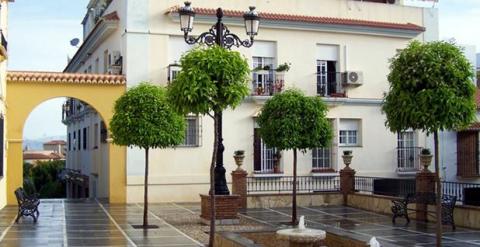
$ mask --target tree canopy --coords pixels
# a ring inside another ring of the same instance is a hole
[[[161,87],[149,84],[144,82],[130,89],[115,102],[114,115],[110,123],[110,127],[114,143],[119,145],[134,146],[142,148],[165,148],[177,145],[183,141],[185,133],[185,123],[184,116],[176,112],[168,103],[166,90]]]
[[[385,97],[382,109],[387,115],[386,125],[394,132],[398,132],[411,128],[425,131],[429,134],[439,130],[460,129],[465,127],[474,120],[476,108],[474,100],[475,87],[472,81],[474,75],[472,67],[458,46],[444,41],[425,43],[414,41],[408,47],[397,53],[391,61],[389,78],[390,86],[390,91]]]
[[[228,50],[218,46],[206,47],[200,46],[191,50],[181,57],[180,63],[182,68],[175,80],[170,84],[169,89],[170,100],[178,112],[187,113],[206,114],[212,111],[221,111],[229,107],[234,107],[240,104],[245,97],[249,94],[248,82],[250,78],[248,63],[239,52]]]
[[[333,135],[331,125],[326,117],[328,109],[321,99],[317,97],[308,97],[298,90],[291,89],[282,93],[274,95],[271,99],[266,102],[257,120],[260,127],[260,135],[265,143],[269,146],[284,150],[296,149],[304,151],[308,149],[319,147],[325,147],[329,145]]]

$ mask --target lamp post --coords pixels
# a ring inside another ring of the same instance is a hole
[[[203,43],[209,46],[216,45],[229,49],[233,46],[240,47],[251,47],[258,32],[260,19],[254,7],[249,7],[250,10],[243,15],[246,33],[250,39],[242,40],[235,34],[231,33],[227,27],[222,23],[223,11],[220,7],[216,10],[217,22],[210,28],[208,32],[201,33],[199,36],[195,37],[189,35],[193,28],[193,25],[195,14],[190,2],[184,2],[185,5],[179,9],[181,31],[184,31],[184,38],[186,43],[189,44]],[[218,132],[218,150],[216,158],[215,175],[215,195],[229,195],[229,192],[226,181],[225,176],[226,171],[223,165],[223,154],[224,150],[222,130],[222,111],[215,111],[214,113],[218,120],[217,130]],[[218,83],[222,83],[220,80]]]

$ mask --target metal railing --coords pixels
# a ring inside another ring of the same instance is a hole
[[[261,71],[256,71],[252,73],[253,78],[252,85],[252,95],[257,96],[271,96],[275,94],[283,91],[285,85],[284,78],[284,73],[281,72],[277,72],[273,70],[259,70]]]
[[[420,147],[397,147],[397,171],[402,172],[412,172],[420,170],[421,168],[419,156],[422,148]]]
[[[480,206],[480,184],[476,183],[451,182],[449,181],[442,181],[442,193],[446,195],[455,196],[457,197],[457,201],[461,202],[467,205],[476,205]]]
[[[345,88],[342,83],[342,73],[338,72],[325,72],[323,73],[316,73],[317,83],[317,95],[324,97],[346,97],[346,92]]]
[[[355,191],[373,194],[391,196],[397,196],[402,197],[410,193],[414,193],[416,189],[415,187],[416,181],[415,179],[399,178],[373,177],[361,176],[355,176]]]
[[[291,192],[293,189],[293,176],[284,176],[280,177],[247,177],[247,192],[250,193],[275,192],[279,193],[284,192]],[[303,193],[310,192],[334,192],[340,190],[340,181],[339,176],[297,176],[297,192]]]

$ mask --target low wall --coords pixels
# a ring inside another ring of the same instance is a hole
[[[363,209],[383,214],[392,215],[391,208],[392,204],[390,200],[399,198],[385,196],[354,193],[356,194],[349,194],[347,205],[353,207]],[[480,207],[469,206],[461,205],[457,205],[454,210],[454,220],[456,225],[464,227],[480,229]],[[411,219],[417,218],[413,210],[411,215],[409,215]],[[429,210],[435,211],[434,206],[429,206]],[[429,217],[429,220],[435,221],[433,217]]]
[[[247,208],[264,208],[287,207],[292,207],[292,194],[249,194],[247,197]],[[316,193],[301,193],[297,194],[297,206],[313,206],[336,205],[343,205],[343,195],[338,192],[318,192]]]
[[[280,240],[276,238],[276,230],[271,230],[267,231],[236,232],[216,232],[215,245],[217,247],[288,247],[289,243],[284,240]],[[368,245],[363,241],[352,239],[345,233],[334,233],[327,230],[326,238],[323,244],[318,243],[313,246],[316,247],[325,246],[334,247],[367,247]],[[391,247],[395,245],[388,245],[388,247]]]

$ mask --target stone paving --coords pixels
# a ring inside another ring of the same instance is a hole
[[[436,229],[434,223],[428,223],[412,221],[409,225],[405,225],[403,219],[398,219],[396,224],[391,223],[391,217],[358,209],[340,206],[327,206],[323,207],[302,207],[298,208],[298,215],[304,215],[307,227],[317,229],[329,229],[346,232],[348,236],[353,237],[366,242],[374,235],[380,243],[386,245],[391,244],[399,246],[435,246],[435,233]],[[480,230],[470,229],[459,227],[454,231],[448,226],[443,226],[444,233],[442,246],[449,247],[453,247],[460,246],[464,247],[475,246],[480,246]],[[259,221],[274,227],[280,227],[291,220],[291,208],[267,208],[263,209],[248,209],[244,214]]]
[[[188,214],[194,217],[199,214],[200,204],[196,203],[184,204],[150,204],[149,216],[150,224],[158,225],[159,229],[150,229],[146,231],[135,229],[130,225],[142,223],[143,211],[142,205],[138,204],[118,205],[110,205],[104,201],[88,200],[83,201],[73,200],[42,200],[40,207],[40,218],[35,225],[30,217],[23,219],[17,224],[13,223],[18,210],[16,206],[8,207],[0,210],[0,246],[142,246],[178,247],[203,246],[200,242],[191,238],[187,234],[195,236],[192,232],[194,227],[206,230],[205,226],[199,226],[198,222],[191,222],[191,226],[179,226],[185,222],[171,222],[172,218]],[[435,225],[431,223],[416,222],[412,221],[407,227],[402,219],[398,219],[395,225],[391,223],[391,217],[358,209],[340,206],[325,206],[323,207],[299,207],[298,215],[305,215],[307,227],[319,229],[341,231],[351,237],[366,241],[375,236],[384,245],[394,244],[398,246],[435,246]],[[241,213],[244,217],[274,228],[284,227],[285,223],[290,221],[291,208],[264,208],[262,209],[249,209]],[[471,246],[480,246],[480,230],[469,229],[459,227],[454,231],[446,225],[444,229],[443,246],[449,247],[458,246],[466,247]],[[171,223],[183,229],[184,233],[161,218],[168,216]]]
[[[150,210],[149,223],[159,225],[159,229],[151,229],[147,231],[132,228],[131,224],[141,224],[143,217],[143,208],[138,204],[120,205],[111,205],[107,203],[93,200],[82,201],[74,200],[42,200],[39,207],[40,215],[39,221],[35,225],[30,217],[21,220],[18,224],[13,223],[17,212],[17,207],[6,207],[0,211],[0,246],[27,246],[31,247],[42,246],[141,246],[177,247],[204,246],[197,241],[189,237],[154,214]]]

